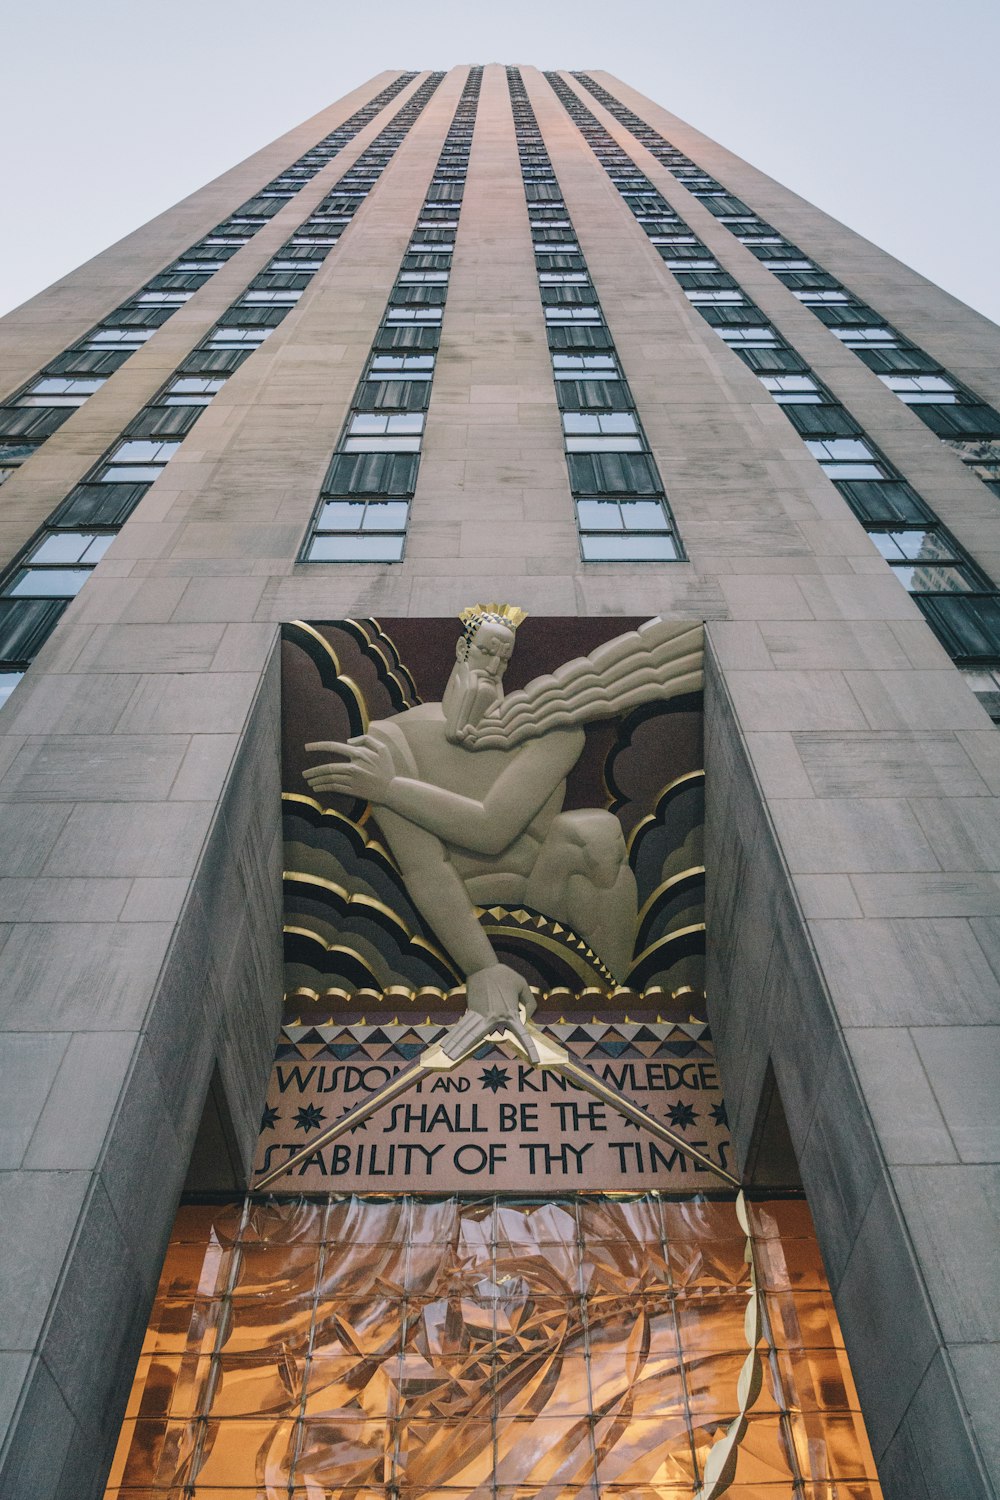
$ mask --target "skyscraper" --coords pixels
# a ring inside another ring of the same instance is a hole
[[[993,1496],[997,1486],[1000,881],[1000,339],[995,326],[609,74],[492,67],[381,74],[1,321],[0,852],[2,1487],[19,1500],[245,1495],[706,1496]]]

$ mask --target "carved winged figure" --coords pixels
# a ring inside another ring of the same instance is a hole
[[[514,606],[492,603],[463,610],[455,663],[441,703],[422,704],[370,725],[368,733],[345,742],[313,742],[306,750],[339,756],[304,772],[312,791],[367,799],[417,908],[466,976],[468,1011],[443,1044],[451,1056],[492,1031],[510,1029],[534,1057],[534,1046],[521,1024],[535,1006],[524,978],[499,960],[476,915],[476,906],[523,904],[569,927],[587,942],[619,980],[627,971],[635,929],[637,893],[620,825],[612,813],[599,808],[563,811],[567,777],[583,751],[585,723],[609,719],[643,704],[698,690],[702,684],[702,628],[655,618],[505,696],[501,685],[524,613]]]

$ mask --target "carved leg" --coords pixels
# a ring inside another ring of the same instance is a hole
[[[599,810],[582,809],[561,814],[553,820],[526,887],[524,903],[564,923],[588,942],[619,980],[623,979],[631,956],[637,911],[637,891],[620,825],[612,814]]]

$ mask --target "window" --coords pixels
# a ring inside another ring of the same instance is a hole
[[[269,272],[304,273],[312,274],[322,269],[323,259],[309,259],[304,257],[300,259],[277,259],[270,262]]]
[[[844,291],[808,289],[793,289],[793,296],[806,305],[822,303],[845,303],[850,300],[849,295]]]
[[[641,452],[644,444],[638,434],[638,425],[635,416],[628,412],[617,412],[606,414],[598,414],[567,412],[562,416],[567,452],[596,452],[600,451]]]
[[[19,568],[3,588],[3,596],[10,598],[71,598],[77,594],[89,577],[92,570],[87,568]]]
[[[165,405],[192,405],[201,406],[208,405],[225,383],[225,378],[182,376],[172,381],[161,399]]]
[[[706,273],[719,271],[720,267],[717,262],[711,259],[681,258],[680,259],[670,256],[664,256],[664,262],[668,270],[677,271],[700,272]]]
[[[810,376],[795,374],[774,376],[760,376],[761,383],[772,395],[777,404],[819,404],[823,399],[814,381]]]
[[[240,305],[268,304],[281,305],[292,305],[302,296],[301,290],[283,288],[274,290],[250,290],[244,293],[240,301]]]
[[[938,531],[909,530],[890,532],[870,532],[871,539],[909,592],[967,592],[976,588],[977,582],[971,571],[956,554],[957,550],[946,535]]]
[[[667,532],[670,527],[660,502],[655,500],[614,501],[581,499],[576,502],[581,529],[587,531],[603,532],[638,531]]]
[[[242,327],[222,326],[213,330],[208,338],[207,347],[215,349],[254,348],[259,347],[273,330],[266,327]]]
[[[207,275],[213,275],[225,261],[219,260],[191,260],[177,261],[171,268],[171,273],[195,273]]]
[[[587,532],[583,530],[581,521],[581,549],[584,560],[593,562],[638,561],[673,561],[678,559],[679,555],[675,539],[669,532],[655,533],[622,532],[618,535],[613,532]]]
[[[184,304],[194,294],[190,291],[147,291],[140,294],[136,299],[139,304],[172,305],[178,306]]]
[[[395,379],[431,380],[435,363],[435,356],[431,354],[397,356],[378,354],[371,359],[370,374],[374,376],[390,376]]]
[[[651,457],[644,453],[614,452],[567,453],[571,487],[575,494],[584,496],[645,497],[662,495],[659,478]]]
[[[571,306],[548,306],[544,308],[546,322],[551,325],[578,323],[587,324],[598,324],[602,322],[600,309],[596,304],[577,307]]]
[[[31,443],[12,443],[0,442],[0,485],[14,474],[19,466],[36,451],[35,445]]]
[[[879,379],[907,404],[916,404],[930,402],[937,404],[952,404],[958,401],[958,393],[952,382],[942,376],[932,375],[914,375],[908,376],[880,375]]]
[[[854,343],[863,344],[894,344],[897,340],[897,336],[893,330],[887,327],[864,326],[860,327],[833,327],[831,331],[847,345],[851,347]]]
[[[619,378],[619,372],[614,354],[570,355],[553,352],[552,360],[555,379],[586,379],[605,380],[611,378]]]
[[[442,307],[424,306],[418,306],[412,307],[405,307],[393,306],[388,309],[385,320],[386,325],[390,326],[411,323],[430,325],[442,323],[443,311]]]
[[[779,341],[776,329],[762,326],[752,327],[725,327],[716,326],[715,331],[724,341],[733,346],[744,345],[751,348],[757,348],[777,345]]]
[[[97,477],[103,482],[154,482],[159,476],[163,468],[180,446],[180,441],[126,440],[116,448]]]
[[[43,377],[35,382],[17,401],[17,405],[47,407],[58,406],[79,407],[106,382],[103,378],[69,378]]]
[[[806,439],[805,444],[810,453],[819,460],[822,468],[829,477],[837,479],[876,479],[885,476],[885,469],[875,461],[875,456],[865,442],[857,438],[829,438],[825,439]]]
[[[845,439],[838,438],[821,441],[808,441],[807,446],[814,456],[820,459],[837,460],[873,458],[874,456],[864,441],[855,438]]]
[[[155,328],[108,327],[99,329],[88,335],[85,341],[85,347],[119,346],[137,348],[154,335]]]
[[[696,289],[685,289],[685,295],[694,304],[722,303],[727,304],[743,304],[746,300],[744,294],[738,289],[704,290]]]
[[[52,531],[39,543],[25,561],[29,566],[56,565],[74,563],[94,565],[101,559],[114,539],[113,533]]]
[[[48,532],[8,580],[3,589],[4,598],[71,598],[77,594],[114,539],[114,533],[70,532]]]
[[[370,452],[381,451],[418,452],[424,424],[423,414],[406,412],[397,414],[359,413],[352,418],[342,448],[344,452]]]

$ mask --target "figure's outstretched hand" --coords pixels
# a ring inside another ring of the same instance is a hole
[[[369,735],[362,735],[345,742],[313,742],[304,746],[309,753],[325,752],[340,755],[343,759],[308,768],[303,774],[314,793],[332,793],[366,800],[377,805],[383,801],[394,775],[394,769],[390,752],[383,742]]]
[[[467,980],[467,1012],[442,1039],[440,1045],[448,1057],[458,1058],[473,1050],[478,1043],[493,1032],[509,1032],[533,1063],[539,1062],[538,1050],[524,1022],[533,1014],[536,1002],[529,986],[522,976],[508,966],[499,963],[473,973]]]
[[[539,1055],[534,1041],[525,1024],[519,1019],[505,1018],[499,1019],[483,1016],[468,1010],[463,1017],[451,1027],[438,1043],[448,1057],[458,1062],[474,1051],[485,1038],[496,1032],[507,1032],[511,1034],[530,1061],[536,1065],[539,1061]]]

